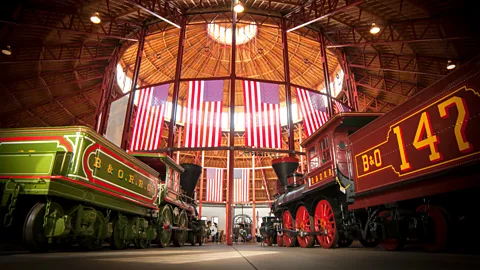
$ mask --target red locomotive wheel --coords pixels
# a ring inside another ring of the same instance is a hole
[[[339,237],[336,224],[335,215],[334,211],[329,201],[325,200],[320,200],[315,208],[314,219],[315,231],[322,233],[316,235],[317,240],[322,247],[327,249],[330,248],[335,248],[338,242]]]
[[[294,222],[291,214],[289,210],[285,210],[282,216],[283,228],[289,230],[295,230],[294,226]],[[295,246],[296,242],[296,237],[290,236],[290,233],[284,231],[283,236],[283,243],[285,247],[291,247]]]
[[[283,236],[277,234],[276,239],[276,240],[278,247],[283,247]]]
[[[394,238],[385,238],[381,240],[380,241],[379,243],[385,250],[389,251],[393,251],[401,249],[404,245],[404,241],[400,239]],[[388,221],[391,220],[391,215],[389,211],[384,211],[379,214],[379,217],[383,218]]]
[[[305,206],[300,206],[297,211],[296,214],[295,223],[295,227],[298,231],[311,232],[312,230],[312,219],[307,210]],[[302,248],[312,248],[315,242],[315,238],[313,236],[309,235],[303,237],[299,235],[298,234],[297,239],[297,240],[299,244]]]
[[[442,251],[446,248],[448,237],[448,224],[445,216],[442,212],[442,210],[438,207],[433,206],[421,205],[416,210],[417,213],[427,213],[429,217],[432,221],[434,229],[434,234],[435,238],[433,243],[426,243],[423,245],[424,249],[430,252],[438,252]]]

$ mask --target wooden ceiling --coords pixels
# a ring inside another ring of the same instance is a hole
[[[257,35],[247,43],[237,46],[236,55],[236,75],[241,78],[265,80],[284,83],[283,45],[282,44],[280,28],[268,25],[258,27]],[[223,44],[217,41],[207,33],[207,24],[195,24],[187,27],[185,45],[182,64],[182,79],[221,78],[230,77],[230,63],[232,46]],[[179,28],[170,29],[149,35],[146,40],[139,77],[141,87],[168,82],[174,80],[178,52],[179,34]],[[291,83],[315,90],[323,85],[324,79],[319,46],[319,42],[295,33],[288,33],[288,40]],[[121,58],[122,68],[129,74],[133,74],[138,46],[134,44],[128,48]],[[242,82],[239,78],[236,83],[236,106],[243,106],[244,101],[243,94]],[[331,75],[340,68],[337,57],[328,50],[329,68]],[[228,108],[229,104],[230,80],[224,82],[224,91],[223,106]],[[188,91],[188,82],[183,82],[180,87],[179,100],[186,100]],[[280,85],[280,100],[285,101],[284,85]],[[173,93],[173,87],[170,87],[170,97]],[[242,28],[245,24],[240,23],[238,27]]]

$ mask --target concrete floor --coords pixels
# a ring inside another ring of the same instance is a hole
[[[14,252],[14,254],[6,254],[0,255],[0,270],[6,270],[15,269],[44,270],[81,270],[111,269],[120,270],[138,270],[191,269],[195,270],[206,269],[210,270],[223,269],[231,270],[244,269],[364,269],[480,269],[480,255],[442,254],[431,254],[416,250],[411,251],[389,252],[381,250],[381,248],[367,249],[355,244],[350,248],[327,250],[317,247],[310,249],[268,247],[257,244],[235,244],[231,246],[211,244],[200,246],[185,246],[181,248],[170,247],[165,249],[151,248],[144,250],[137,250],[111,251],[106,248],[100,251],[90,252],[77,251],[45,254],[33,254]]]

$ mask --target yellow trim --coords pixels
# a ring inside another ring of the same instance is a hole
[[[361,175],[359,173],[359,167],[357,163],[357,157],[363,154],[372,150],[372,149],[380,147],[382,145],[387,143],[391,132],[393,127],[408,119],[441,102],[445,100],[449,97],[462,90],[475,92],[473,93],[480,97],[480,93],[473,89],[463,86],[433,103],[420,109],[389,126],[386,139],[385,141],[370,148],[356,155],[355,156],[355,165],[357,173],[357,177],[360,178],[385,169],[390,168],[399,176],[407,175],[439,166],[458,160],[466,158],[480,153],[479,151],[466,155],[439,163],[419,169],[402,174],[401,172],[396,171],[393,165],[389,165],[371,172]]]

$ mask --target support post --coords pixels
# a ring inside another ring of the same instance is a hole
[[[294,146],[294,132],[292,114],[291,108],[292,100],[291,96],[290,75],[289,65],[288,46],[288,40],[287,35],[286,22],[283,18],[281,22],[282,39],[283,53],[284,73],[285,87],[286,99],[287,119],[288,141],[289,156],[293,156]]]
[[[138,80],[141,63],[144,49],[145,39],[147,33],[147,29],[145,27],[141,29],[139,41],[137,53],[135,63],[135,67],[133,73],[132,82],[129,99],[128,101],[126,114],[123,131],[121,147],[122,149],[127,150],[130,134],[130,125],[132,117],[134,104],[135,96],[136,91],[135,91]]]
[[[174,87],[172,101],[172,110],[170,119],[168,136],[167,147],[169,149],[167,153],[168,156],[172,157],[173,153],[172,149],[174,146],[174,132],[176,120],[176,115],[180,84],[184,47],[185,36],[186,30],[186,17],[182,16],[181,22],[181,26],[179,39],[176,67],[174,82]]]
[[[235,1],[232,1],[233,20],[232,21],[232,53],[231,57],[230,90],[230,120],[229,143],[230,148],[228,158],[228,186],[229,190],[228,195],[226,206],[226,235],[227,245],[233,245],[233,201],[234,174],[233,176],[234,168],[234,142],[235,100],[235,87],[236,71],[235,67],[236,61],[236,27],[237,13],[233,9],[234,4],[235,6]]]
[[[301,146],[303,139],[303,135],[302,131],[303,127],[303,124],[298,124],[299,126],[298,130],[299,134],[299,138],[300,152],[303,152],[303,147]],[[300,163],[301,173],[304,174],[305,174],[304,157],[303,155],[300,155]]]
[[[252,160],[251,158],[252,168],[252,223],[251,234],[252,238],[250,238],[254,241],[256,233],[257,220],[256,211],[256,194],[255,175],[255,163],[254,156],[252,153]]]
[[[330,83],[330,79],[328,66],[328,62],[326,50],[325,39],[324,37],[320,32],[318,37],[320,45],[320,49],[322,65],[324,74],[324,80],[327,93],[328,113],[330,119],[333,115],[333,110],[331,94]]]
[[[200,181],[200,190],[199,195],[200,193],[199,202],[199,214],[201,218],[202,212],[203,200],[203,196],[204,178],[204,158],[204,151],[202,151],[202,162],[201,160],[202,171]]]

